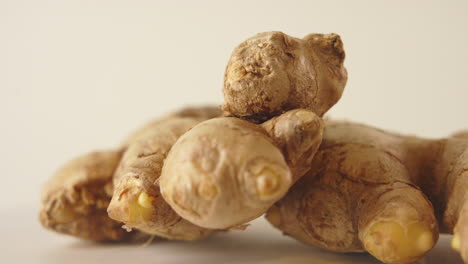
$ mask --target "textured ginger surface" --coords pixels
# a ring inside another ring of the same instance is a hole
[[[178,138],[202,120],[211,115],[204,115],[200,118],[182,117],[176,115],[152,123],[136,135],[124,154],[114,177],[115,188],[113,197],[108,209],[109,217],[124,223],[127,229],[136,228],[147,233],[157,235],[168,239],[193,240],[201,239],[211,234],[214,230],[199,227],[187,221],[176,214],[161,196],[158,183],[164,161],[169,151]]]
[[[386,263],[407,263],[418,259],[431,249],[438,237],[438,228],[445,232],[466,233],[466,207],[468,167],[468,139],[459,136],[438,140],[430,140],[394,134],[359,124],[329,121],[326,126],[323,142],[315,157],[310,171],[293,186],[286,196],[268,211],[267,220],[286,233],[300,240],[326,249],[343,252],[361,251],[365,250]],[[466,244],[458,246],[465,260]],[[468,237],[463,234],[461,241],[466,241]]]
[[[122,229],[120,223],[109,218],[106,210],[112,195],[113,190],[112,183],[112,177],[121,157],[121,151],[104,151],[100,152],[93,152],[74,159],[59,169],[46,185],[43,191],[42,206],[40,213],[40,222],[47,228],[52,230],[86,239],[98,241],[117,241],[129,238],[131,234]]]
[[[347,80],[347,72],[343,65],[345,55],[342,42],[339,36],[335,34],[310,34],[302,39],[292,37],[280,32],[264,32],[256,35],[243,42],[235,48],[226,67],[223,93],[225,102],[223,108],[227,116],[235,116],[255,122],[262,122],[279,115],[289,110],[302,108],[309,110],[321,116],[340,99]]]
[[[323,127],[322,119],[308,110],[292,110],[261,125],[257,125],[238,118],[217,118],[202,122],[181,137],[171,149],[165,162],[160,180],[161,192],[164,198],[179,215],[200,226],[211,228],[226,229],[241,225],[260,216],[276,201],[282,197],[293,183],[305,172],[304,168],[309,167],[313,156],[321,142]]]
[[[40,222],[48,229],[86,239],[98,241],[119,241],[131,239],[138,239],[144,236],[141,232],[126,232],[122,227],[123,223],[113,220],[108,216],[107,209],[113,193],[113,182],[115,182],[115,171],[121,161],[123,153],[127,153],[130,146],[134,145],[150,147],[155,145],[150,136],[149,142],[141,142],[140,138],[148,134],[157,134],[158,127],[165,124],[171,123],[173,119],[193,119],[202,120],[219,116],[223,113],[216,107],[204,106],[202,107],[187,107],[151,122],[136,131],[124,141],[119,150],[94,152],[79,157],[69,162],[59,169],[46,185],[43,191],[42,206],[40,213]],[[158,211],[161,219],[166,221],[170,227],[180,221],[180,217],[171,213],[172,211],[163,200],[159,199],[159,206],[163,209]],[[138,197],[135,209],[144,213],[148,212],[149,204],[155,201],[144,192]],[[146,155],[148,150],[135,147],[129,149],[135,154],[135,148],[137,148],[136,154]],[[168,133],[173,136],[178,132],[176,130]],[[185,237],[196,237],[196,233],[193,235],[189,234]]]

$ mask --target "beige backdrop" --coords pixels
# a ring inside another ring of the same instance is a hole
[[[90,150],[114,147],[131,131],[145,122],[170,110],[187,104],[222,103],[221,91],[224,68],[233,46],[257,32],[278,30],[300,37],[312,32],[335,32],[342,36],[347,54],[346,65],[349,72],[349,81],[341,102],[329,113],[333,116],[361,121],[385,128],[432,137],[443,136],[468,126],[468,1],[264,1],[95,1],[44,1],[0,0],[0,109],[1,127],[0,148],[2,183],[0,194],[0,209],[23,206],[33,208],[38,204],[39,187],[60,164],[75,156]]]

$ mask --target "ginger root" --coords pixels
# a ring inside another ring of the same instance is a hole
[[[201,121],[219,115],[221,111],[210,108],[200,108],[198,109],[186,109],[162,119],[151,123],[130,137],[132,141],[124,154],[114,177],[115,188],[113,197],[108,208],[108,213],[111,218],[125,223],[127,229],[136,228],[146,233],[170,239],[187,240],[197,240],[202,239],[212,234],[215,230],[199,227],[183,219],[173,211],[161,196],[157,182],[165,159],[167,154],[177,139],[183,134]]]
[[[67,234],[90,240],[99,241],[117,241],[129,239],[133,236],[135,232],[129,233],[122,229],[120,223],[109,218],[106,211],[113,192],[112,179],[112,175],[120,160],[122,154],[120,150],[116,151],[105,151],[88,153],[69,162],[59,169],[56,173],[46,185],[42,197],[42,206],[39,219],[42,225],[47,228],[58,232]]]
[[[233,52],[226,68],[223,93],[225,102],[222,107],[226,116],[233,116],[245,119],[257,123],[268,120],[289,110],[302,108],[309,110],[321,116],[340,99],[347,80],[347,72],[343,64],[345,56],[342,42],[339,36],[335,34],[310,34],[302,39],[295,38],[280,32],[264,32],[256,35],[246,40],[236,47]]]
[[[366,251],[385,263],[407,263],[417,260],[433,247],[438,237],[438,227],[444,232],[455,233],[453,246],[459,250],[463,258],[467,262],[468,224],[467,198],[468,182],[468,139],[460,136],[437,140],[422,139],[410,136],[402,136],[359,124],[329,121],[326,125],[323,141],[310,169],[289,191],[287,195],[268,211],[267,218],[273,225],[289,235],[303,242],[333,251],[346,252]]]
[[[347,81],[347,72],[343,64],[345,55],[340,37],[335,34],[312,34],[300,39],[278,32],[264,32],[249,38],[234,49],[225,71],[223,118],[219,109],[213,107],[187,108],[152,122],[130,135],[117,150],[90,153],[69,162],[55,174],[44,190],[40,220],[46,228],[94,241],[116,241],[127,240],[146,233],[169,239],[190,240],[203,239],[220,229],[245,229],[245,223],[267,212],[267,220],[285,233],[303,242],[336,252],[355,252],[366,251],[385,263],[407,263],[417,260],[433,247],[437,240],[439,231],[453,233],[452,246],[468,264],[468,132],[462,132],[445,139],[432,140],[395,134],[359,124],[329,121],[325,128],[321,117],[340,99]],[[121,227],[122,223],[129,232],[134,228],[140,231],[127,233]]]
[[[347,79],[347,75],[343,63],[345,55],[339,35],[312,34],[302,39],[296,39],[279,32],[265,32],[257,35],[245,41],[235,48],[226,69],[223,93],[225,101],[223,108],[226,117],[205,121],[196,126],[181,137],[171,149],[165,162],[160,180],[161,194],[171,207],[184,218],[197,225],[208,228],[223,229],[234,228],[260,216],[276,201],[282,197],[294,182],[306,172],[321,141],[323,125],[320,117],[340,98]]]
[[[42,225],[47,228],[59,232],[94,241],[118,241],[139,239],[144,236],[142,232],[126,232],[122,227],[121,221],[115,221],[108,216],[107,209],[114,191],[113,181],[117,182],[113,174],[118,166],[123,154],[128,152],[127,149],[134,144],[141,144],[140,139],[147,134],[152,134],[162,124],[170,123],[175,119],[198,119],[202,120],[221,115],[221,111],[214,107],[188,107],[157,120],[151,122],[138,130],[125,140],[119,150],[94,152],[79,157],[69,162],[59,169],[45,186],[42,197],[42,204],[39,218]],[[152,198],[141,194],[138,202],[147,207]],[[159,207],[166,208],[167,215],[174,216],[171,210],[161,198]],[[161,215],[161,219],[168,219],[167,216]],[[175,215],[174,219],[181,219]]]
[[[201,123],[186,133],[175,143],[165,161],[160,179],[161,192],[164,198],[179,215],[197,225],[209,228],[226,229],[242,224],[260,216],[276,201],[281,198],[304,171],[303,166],[317,149],[321,141],[323,126],[322,120],[312,112],[305,110],[292,110],[261,125],[256,125],[237,118],[216,118]]]

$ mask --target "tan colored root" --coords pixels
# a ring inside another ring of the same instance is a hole
[[[120,150],[89,153],[69,162],[59,170],[45,186],[42,199],[42,207],[40,213],[40,222],[48,229],[86,239],[98,241],[115,241],[141,239],[144,235],[139,232],[127,232],[121,228],[122,223],[109,218],[107,209],[113,193],[113,178],[114,172],[121,159],[122,154],[128,146],[136,142],[140,138],[149,133],[162,123],[166,123],[168,119],[185,117],[190,119],[203,120],[223,114],[217,107],[207,106],[205,107],[188,107],[173,113],[165,117],[150,123],[135,132],[126,140]],[[150,209],[149,204],[157,201],[142,191],[136,204],[142,205],[144,209]],[[169,215],[173,215],[172,210],[160,197],[159,202]],[[147,212],[136,207],[134,214],[149,215]],[[199,237],[196,232],[192,235],[187,235],[186,237]],[[159,215],[165,210],[158,210]],[[181,218],[175,215],[176,220]]]
[[[433,209],[430,203],[424,195],[417,189],[410,185],[394,184],[387,186],[371,190],[372,194],[362,195],[361,200],[357,214],[358,220],[358,235],[364,249],[385,263],[410,263],[420,258],[434,246],[438,238],[437,222],[433,213]]]
[[[387,263],[399,263],[403,262],[408,263],[418,259],[434,246],[435,242],[433,238],[433,231],[418,223],[414,223],[407,226],[402,226],[399,222],[391,221],[380,221],[370,227],[363,239],[364,248],[371,254],[379,257],[380,260]]]
[[[468,263],[468,199],[465,199],[462,207],[459,213],[459,217],[457,218],[457,222],[453,232],[454,234],[451,244],[452,248],[460,253],[461,256],[465,263]]]
[[[303,108],[311,111],[321,116],[340,99],[347,79],[347,72],[343,65],[345,55],[340,37],[335,34],[311,34],[301,39],[295,38],[280,32],[264,32],[256,35],[239,44],[233,51],[225,72],[224,88],[223,92],[225,101],[223,108],[225,115],[239,117],[257,123],[268,120],[289,110]]]
[[[109,218],[106,212],[112,193],[112,176],[117,165],[121,157],[121,151],[103,151],[101,152],[93,152],[82,156],[69,162],[55,173],[55,174],[45,186],[42,199],[42,207],[40,213],[40,221],[44,227],[58,232],[96,241],[118,241],[130,239],[135,232],[129,233],[122,229],[120,223]]]
[[[413,261],[421,257],[433,246],[437,239],[436,217],[442,231],[456,234],[453,245],[461,251],[461,255],[466,259],[467,238],[465,229],[466,223],[464,209],[467,190],[468,139],[459,135],[444,140],[428,140],[398,135],[362,125],[350,123],[328,121],[325,130],[324,139],[314,159],[310,172],[305,176],[268,212],[267,217],[270,222],[284,232],[302,241],[330,250],[348,252],[366,250],[382,261],[390,263],[405,263]]]
[[[202,120],[202,118],[183,117],[173,116],[153,123],[152,127],[147,127],[133,141],[128,147],[116,172],[114,178],[115,187],[114,194],[108,209],[109,216],[114,219],[125,223],[125,227],[129,230],[133,228],[169,239],[192,240],[202,239],[211,234],[214,230],[198,227],[183,219],[173,211],[161,196],[157,182],[166,156],[172,146],[179,137]],[[203,115],[205,117],[210,115]]]
[[[198,225],[210,228],[225,229],[242,224],[259,216],[270,207],[272,203],[283,196],[292,182],[291,173],[281,152],[271,141],[263,129],[246,121],[235,118],[218,118],[205,121],[198,125],[182,136],[172,148],[165,162],[160,180],[161,192],[164,198],[176,212],[184,218]]]
[[[324,123],[322,119],[314,113],[310,111],[302,109],[296,109],[287,112],[264,123],[261,126],[268,134],[276,146],[279,147],[284,156],[286,161],[292,172],[294,182],[297,180],[309,170],[314,156],[318,149],[322,140],[324,127]]]
[[[429,196],[433,202],[440,222],[442,231],[448,233],[453,233],[455,242],[459,241],[459,248],[455,248],[460,254],[465,263],[468,263],[468,138],[464,134],[460,133],[443,141],[443,149],[437,156],[436,166],[434,166],[432,178],[437,180],[431,180],[434,184],[428,188],[423,189]]]
[[[198,125],[181,137],[172,148],[165,162],[160,180],[161,190],[163,197],[179,215],[195,224],[209,228],[226,229],[241,225],[262,215],[272,204],[283,196],[289,188],[304,172],[304,168],[310,165],[313,156],[321,142],[323,127],[323,121],[312,112],[300,109],[287,112],[260,125],[255,125],[237,118],[219,118],[206,121]]]
[[[209,228],[228,229],[245,223],[261,215],[276,201],[282,197],[291,184],[301,177],[310,165],[314,154],[317,150],[322,137],[323,124],[320,117],[340,99],[347,79],[347,74],[343,64],[345,56],[340,36],[333,34],[311,34],[302,39],[293,38],[280,32],[265,32],[257,35],[245,41],[235,48],[226,68],[223,92],[225,101],[223,108],[225,116],[236,117],[250,122],[229,118],[210,120],[198,125],[179,139],[170,152],[165,162],[160,182],[162,196],[178,214],[197,225]],[[264,122],[259,127],[248,123],[256,124]]]

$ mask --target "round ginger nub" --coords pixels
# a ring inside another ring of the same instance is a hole
[[[223,93],[225,102],[223,108],[225,115],[239,117],[257,123],[265,121],[286,111],[299,108],[307,109],[321,116],[339,100],[347,80],[347,72],[343,65],[345,55],[340,37],[335,34],[311,34],[302,39],[294,38],[281,32],[265,32],[248,39],[235,48],[226,67]]]
[[[284,195],[292,182],[292,176],[282,153],[271,141],[264,130],[260,127],[236,118],[216,118],[201,123],[182,136],[174,145],[166,158],[160,179],[161,194],[174,210],[182,217],[199,226],[209,228],[226,229],[249,221],[263,214],[273,203]]]

